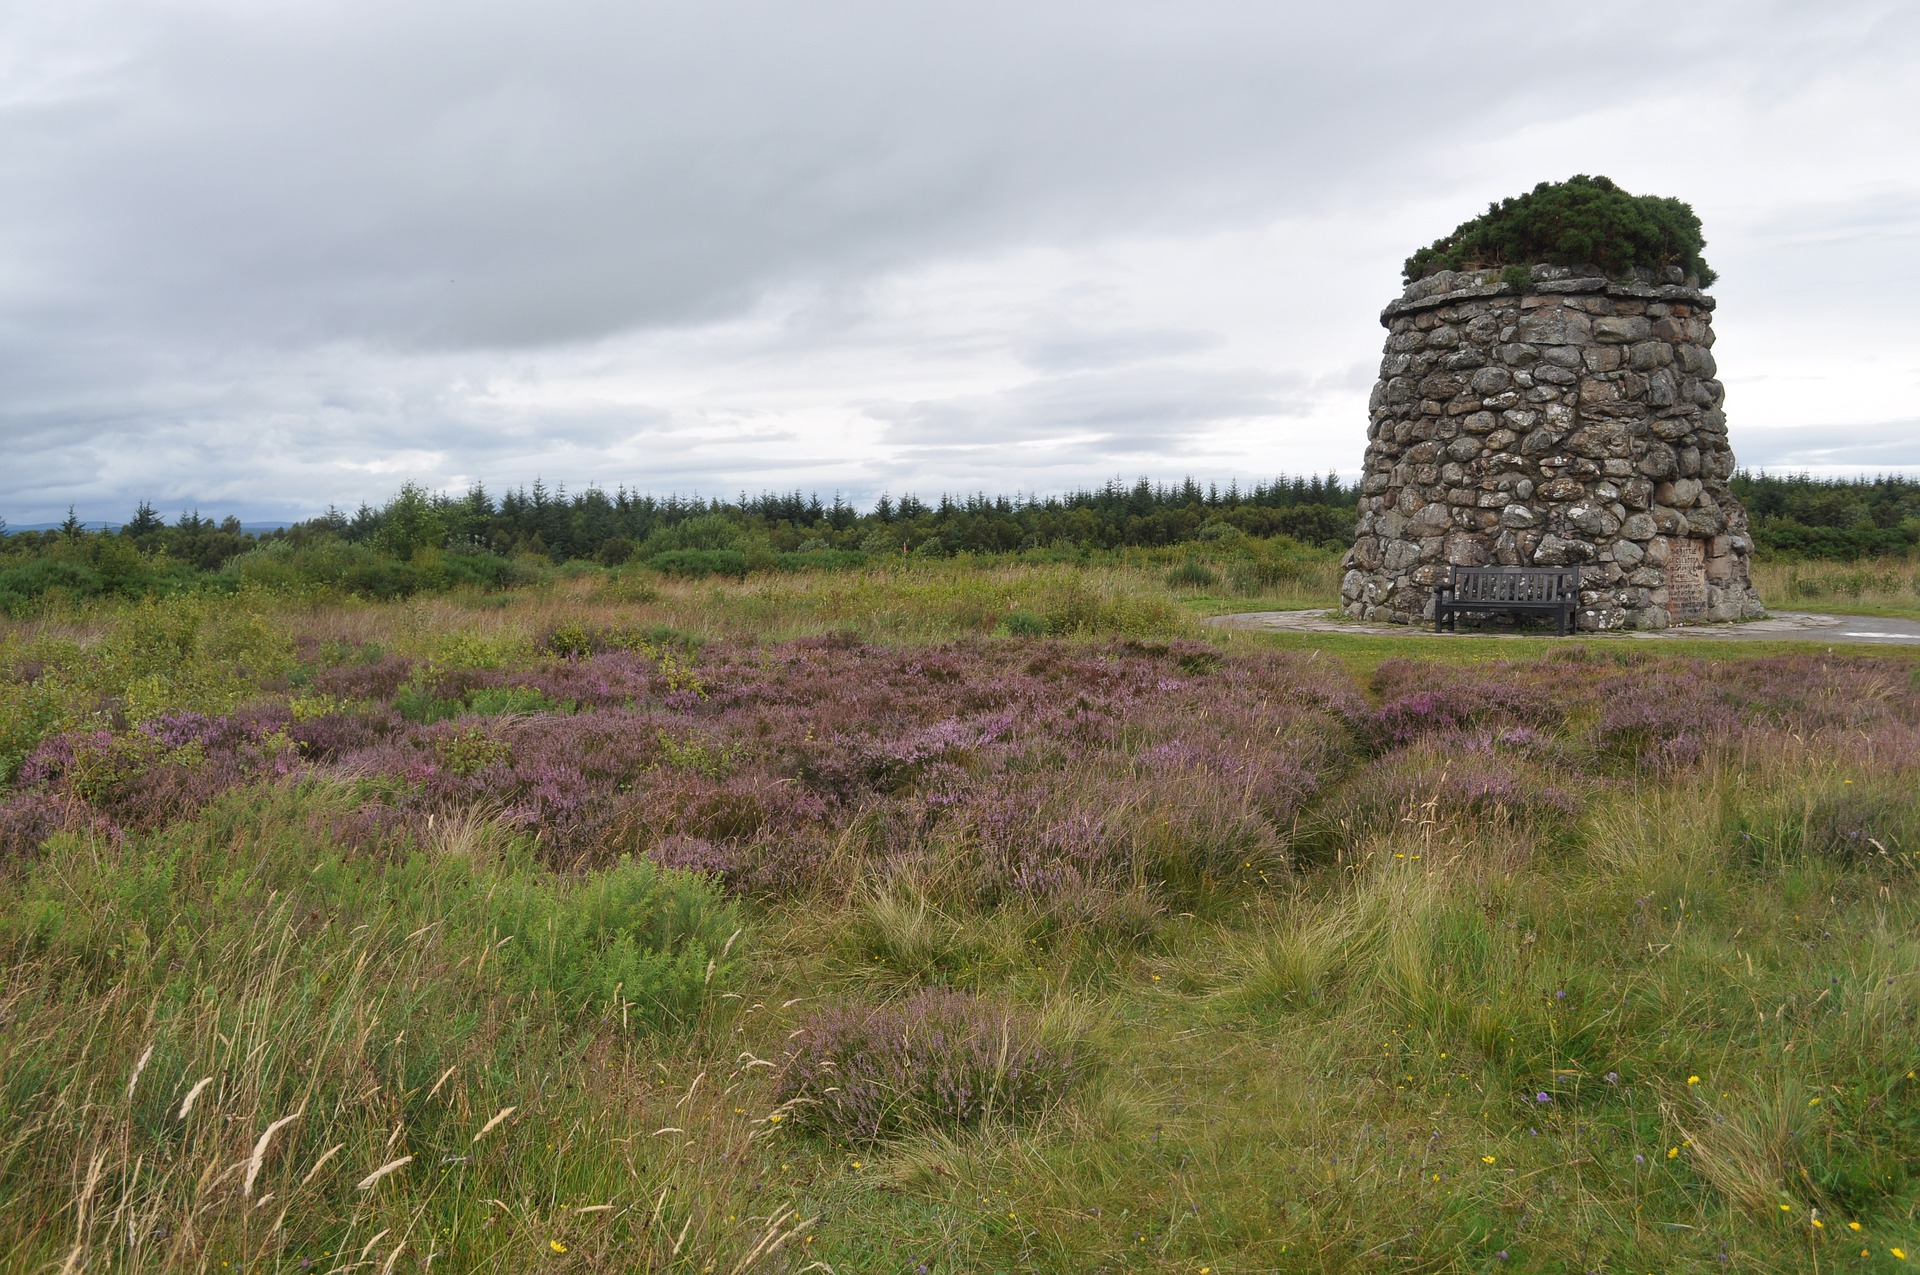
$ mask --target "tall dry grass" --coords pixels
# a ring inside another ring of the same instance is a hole
[[[1920,616],[1920,561],[1909,559],[1877,559],[1854,562],[1809,561],[1803,562],[1756,561],[1752,568],[1753,580],[1764,603],[1773,609],[1894,615],[1912,617]]]
[[[438,910],[432,896],[400,910],[346,889],[320,899],[283,870],[312,854],[314,872],[340,871],[312,830],[328,795],[298,792],[228,803],[186,834],[135,848],[166,863],[129,871],[125,850],[72,838],[49,847],[45,869],[63,877],[60,889],[13,888],[1,991],[0,1071],[9,1097],[0,1133],[0,1266],[10,1270],[433,1269],[517,1271],[567,1255],[572,1267],[665,1270],[757,1268],[774,1248],[777,1189],[758,1199],[742,1171],[766,1160],[755,1141],[765,1128],[755,1070],[728,1057],[741,1002],[724,998],[688,1033],[621,1033],[618,1006],[607,1006],[596,1032],[500,975],[503,944],[542,942],[541,934],[463,936],[464,912]],[[125,917],[76,933],[59,909]],[[471,829],[454,834],[433,853],[476,854]],[[152,892],[195,895],[200,906],[172,906]]]

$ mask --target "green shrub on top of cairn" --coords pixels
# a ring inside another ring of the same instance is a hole
[[[1540,182],[1532,191],[1490,204],[1486,214],[1468,222],[1406,259],[1403,277],[1410,282],[1443,271],[1544,264],[1597,266],[1616,276],[1638,267],[1679,267],[1705,288],[1718,277],[1701,256],[1704,240],[1700,220],[1688,203],[1669,197],[1631,195],[1604,176],[1577,175],[1561,183]]]

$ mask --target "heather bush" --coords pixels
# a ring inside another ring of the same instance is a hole
[[[402,781],[370,814],[416,824],[478,805],[539,836],[542,852],[563,863],[609,863],[624,853],[716,872],[734,889],[775,894],[814,888],[834,854],[911,859],[934,837],[970,846],[974,897],[1066,898],[1084,889],[1193,888],[1284,859],[1285,830],[1339,760],[1346,732],[1330,704],[1346,705],[1353,691],[1331,668],[1308,674],[1294,656],[1224,661],[1218,650],[1198,643],[1137,641],[1087,650],[1051,644],[975,644],[892,651],[834,638],[767,648],[710,647],[697,672],[679,647],[556,632],[546,643],[576,652],[523,667],[437,667],[340,647],[351,663],[313,666],[283,715],[249,716],[251,733],[170,744],[108,732],[67,762],[45,759],[34,782],[63,782],[117,817],[131,807],[119,791],[180,789],[173,811],[269,770],[253,753],[279,739],[280,767],[315,766]]]
[[[1318,861],[1331,861],[1381,830],[1405,827],[1419,831],[1427,840],[1450,834],[1517,841],[1507,853],[1520,856],[1568,837],[1597,783],[1547,739],[1523,726],[1497,731],[1434,732],[1365,764],[1318,810],[1301,839],[1301,852]]]
[[[216,717],[188,711],[154,716],[125,731],[102,729],[65,732],[45,740],[23,763],[19,778],[21,793],[11,801],[35,801],[39,794],[50,793],[78,801],[107,821],[103,826],[152,829],[193,813],[217,795],[255,778],[288,776],[302,771],[296,741],[287,733],[288,719],[278,708],[260,707]]]
[[[914,1132],[975,1129],[989,1119],[1029,1119],[1063,1096],[1087,1064],[1082,1048],[1049,1041],[1035,1020],[1014,1010],[950,990],[926,990],[898,1005],[833,1008],[810,1016],[798,1030],[773,1096],[796,1126],[856,1144],[868,1144]]]
[[[382,652],[376,647],[370,651],[338,652],[339,661],[307,672],[306,679],[315,692],[352,700],[388,700],[413,677],[413,662],[403,657]]]
[[[1476,728],[1556,732],[1592,699],[1595,684],[1608,670],[1600,662],[1587,659],[1581,653],[1528,662],[1492,661],[1465,666],[1449,666],[1397,658],[1381,662],[1371,680],[1380,707],[1356,715],[1356,724],[1375,751],[1386,751],[1434,735],[1444,735]],[[1630,678],[1621,678],[1623,688],[1632,685]]]
[[[15,794],[0,803],[0,876],[37,855],[42,844],[58,832],[91,822],[95,825],[91,830],[110,838],[120,830],[105,816],[96,814],[81,801],[42,789]]]

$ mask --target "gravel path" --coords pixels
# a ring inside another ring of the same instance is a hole
[[[1658,640],[1793,640],[1835,643],[1920,645],[1920,620],[1775,611],[1763,620],[1734,624],[1697,625],[1663,630],[1579,634],[1583,638]],[[1463,621],[1457,634],[1433,634],[1431,628],[1334,620],[1323,609],[1245,613],[1210,617],[1203,622],[1213,626],[1249,630],[1406,636],[1416,632],[1443,638],[1474,636],[1539,636],[1538,632],[1524,635],[1498,629],[1478,630]]]

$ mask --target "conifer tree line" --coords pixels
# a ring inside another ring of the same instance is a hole
[[[1351,538],[1358,488],[1331,474],[1280,478],[1248,487],[1203,485],[1191,478],[1177,484],[1119,483],[1048,497],[941,496],[936,503],[884,494],[865,512],[836,493],[829,502],[815,492],[766,493],[729,500],[590,488],[574,494],[538,483],[494,496],[479,485],[460,495],[432,494],[410,483],[383,508],[362,505],[351,517],[338,510],[289,530],[292,537],[331,533],[351,542],[384,543],[402,556],[431,537],[504,555],[539,554],[560,562],[584,557],[616,566],[638,552],[734,546],[743,539],[762,539],[775,552],[839,550],[943,555],[1046,549],[1105,549],[1164,546],[1193,539],[1210,519],[1252,536],[1288,535],[1307,544],[1344,545]]]
[[[283,528],[250,533],[235,517],[210,518],[190,509],[169,522],[147,501],[118,529],[88,530],[73,512],[56,529],[0,534],[0,612],[19,615],[42,602],[261,585],[327,587],[376,598],[461,586],[500,587],[539,578],[541,570],[573,562],[697,575],[851,567],[886,559],[1008,554],[1080,555],[1185,545],[1222,549],[1256,540],[1305,552],[1338,553],[1351,541],[1359,486],[1331,473],[1240,484],[1115,482],[1054,496],[880,496],[865,510],[844,498],[797,491],[724,499],[588,487],[575,493],[539,482],[494,494],[478,485],[461,494],[436,493],[410,482],[383,505],[338,510]],[[1750,513],[1758,552],[1768,557],[1846,560],[1920,552],[1920,478],[1897,476],[1842,478],[1740,473],[1732,485]]]

